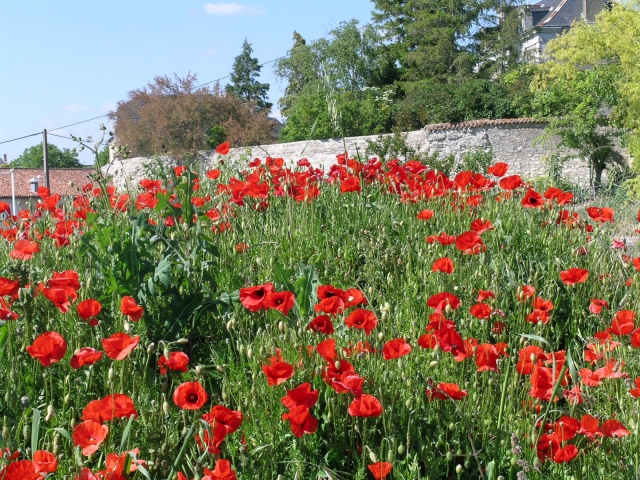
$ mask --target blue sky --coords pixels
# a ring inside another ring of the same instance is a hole
[[[241,0],[224,2],[181,0],[0,0],[0,142],[47,129],[51,129],[104,114],[126,97],[128,91],[145,86],[155,75],[184,75],[189,72],[197,74],[199,82],[204,83],[229,74],[235,56],[239,54],[245,36],[252,45],[255,57],[262,63],[283,55],[291,48],[293,31],[297,30],[308,41],[322,37],[341,22],[354,18],[365,24],[371,21],[372,2],[368,0]],[[41,135],[0,145],[0,156],[6,153],[10,161],[41,140]],[[61,135],[96,135],[102,119],[52,132]],[[270,99],[275,105],[285,86],[277,84],[272,65],[262,68],[261,81],[271,83]],[[49,141],[62,148],[75,146],[71,140],[50,137]],[[83,151],[80,156],[82,163],[93,163],[93,157]]]

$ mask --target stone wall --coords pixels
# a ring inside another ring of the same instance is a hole
[[[406,143],[420,153],[438,153],[444,155],[453,154],[459,161],[465,152],[480,148],[493,150],[495,161],[505,162],[510,165],[510,173],[519,174],[527,180],[544,175],[546,171],[543,159],[553,148],[553,143],[541,143],[539,139],[546,125],[534,119],[522,119],[482,120],[453,124],[430,125],[420,130],[407,133]],[[367,140],[375,141],[379,136],[363,136],[338,139],[316,140],[231,149],[225,159],[227,163],[251,161],[255,158],[283,158],[289,165],[302,158],[307,158],[314,166],[325,168],[336,162],[336,154],[346,151],[353,156],[359,154],[364,157],[368,145]],[[169,157],[161,157],[159,161],[140,157],[121,161],[117,160],[102,168],[106,173],[112,175],[114,184],[121,188],[129,184],[137,183],[140,179],[152,174],[154,168],[168,168],[176,165],[176,161]],[[563,171],[566,178],[583,186],[589,186],[589,169],[585,162],[576,159],[568,162]],[[197,159],[201,169],[213,168],[221,157],[213,151],[203,151],[198,154]]]

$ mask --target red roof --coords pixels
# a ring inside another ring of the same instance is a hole
[[[50,187],[51,193],[62,195],[75,195],[79,193],[84,185],[91,182],[90,175],[96,171],[92,168],[83,168],[61,169],[49,169]],[[43,169],[19,168],[14,168],[14,176],[15,194],[16,198],[37,197],[37,194],[31,190],[30,180],[40,175],[43,178],[38,178],[38,186],[45,186]],[[5,198],[10,198],[12,194],[11,168],[0,168],[0,197]]]

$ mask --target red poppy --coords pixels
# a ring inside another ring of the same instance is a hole
[[[26,349],[30,356],[38,360],[42,366],[48,367],[53,363],[60,361],[65,355],[67,346],[66,342],[62,336],[56,332],[45,332],[38,337],[31,346],[26,346]]]
[[[592,206],[592,207],[587,208],[587,212],[590,218],[596,222],[602,224],[606,222],[614,222],[613,215],[614,217],[614,210],[610,208],[606,207],[601,208]]]
[[[409,354],[411,352],[412,348],[409,343],[405,342],[404,338],[396,338],[398,339],[391,340],[385,343],[383,347],[383,357],[385,360],[396,359]]]
[[[225,439],[228,433],[226,427],[221,423],[214,421],[213,428],[213,435],[209,435],[209,430],[205,430],[202,438],[198,435],[195,436],[196,441],[201,448],[211,454],[219,455],[221,453],[220,446]]]
[[[532,189],[528,189],[526,193],[521,202],[521,205],[526,208],[540,208],[544,206],[544,200],[541,194],[536,191]]]
[[[467,396],[467,392],[460,389],[458,385],[454,383],[447,383],[442,382],[435,387],[429,386],[426,391],[428,399],[432,401],[436,399],[443,400],[460,400]]]
[[[221,155],[227,155],[229,152],[230,147],[230,143],[231,142],[227,141],[222,143],[216,148],[216,153],[217,153]]]
[[[103,353],[96,350],[90,347],[83,347],[76,353],[72,357],[70,362],[72,369],[78,369],[86,365],[92,365],[102,358]]]
[[[367,466],[369,470],[376,480],[384,480],[388,475],[391,471],[393,467],[390,462],[378,462]]]
[[[631,346],[635,348],[640,348],[640,328],[634,330],[631,334]]]
[[[72,436],[74,444],[81,447],[83,455],[88,456],[96,452],[108,434],[109,430],[108,426],[99,423],[91,420],[80,423],[73,430]]]
[[[497,163],[493,165],[488,167],[487,172],[489,174],[493,175],[497,177],[501,177],[505,175],[509,169],[509,165],[507,163],[501,162],[497,162]]]
[[[484,245],[482,240],[478,233],[474,231],[467,231],[456,238],[455,245],[456,243],[456,248],[464,253],[470,254],[474,254],[478,253],[483,250]]]
[[[77,310],[78,314],[83,321],[87,322],[90,326],[94,326],[94,327],[98,325],[97,316],[102,310],[102,306],[100,302],[94,299],[87,299],[80,302],[77,306]]]
[[[39,473],[54,473],[57,469],[58,465],[58,461],[55,455],[44,450],[39,450],[33,453],[33,462],[36,464],[36,468]],[[1,474],[0,478],[2,478]]]
[[[129,296],[124,296],[121,301],[120,310],[122,314],[129,316],[130,320],[134,322],[138,322],[144,314],[144,311],[143,307],[138,305],[133,297]]]
[[[82,419],[86,421],[91,420],[99,423],[103,423],[118,418],[127,418],[133,415],[137,418],[137,412],[135,409],[133,400],[127,395],[118,393],[118,394],[109,395],[99,400],[94,400],[88,403],[82,413]]]
[[[274,291],[274,287],[273,283],[267,283],[267,284],[244,288],[241,288],[239,292],[240,300],[244,307],[253,312],[259,311],[265,308],[264,303],[266,297]]]
[[[475,231],[476,233],[481,234],[487,231],[495,229],[489,220],[479,219],[477,219],[471,222],[471,230]]]
[[[368,310],[362,309],[355,309],[345,320],[345,324],[350,328],[364,329],[366,335],[370,335],[371,331],[376,328],[377,324],[377,319],[374,312]]]
[[[107,338],[102,340],[102,345],[107,355],[113,360],[124,360],[129,354],[132,351],[136,348],[140,340],[140,336],[131,337],[125,333],[116,333]]]
[[[331,315],[335,315],[343,313],[345,306],[344,300],[341,296],[332,296],[321,299],[320,303],[314,306],[315,313],[323,312]]]
[[[316,346],[316,350],[327,362],[331,362],[335,361],[337,357],[336,348],[336,341],[333,339],[328,339],[322,342],[321,342]]]
[[[18,280],[12,280],[4,277],[0,277],[0,297],[8,296],[13,297],[17,297],[19,292],[20,284]]]
[[[560,448],[554,455],[553,460],[556,463],[565,463],[570,461],[574,459],[579,453],[577,448],[575,445],[569,444],[564,447]]]
[[[592,299],[590,303],[589,308],[590,312],[595,314],[599,314],[601,313],[603,308],[609,308],[609,305],[607,301],[596,299]]]
[[[503,190],[513,190],[523,185],[523,181],[519,175],[513,175],[511,176],[505,177],[500,180],[499,185]]]
[[[209,170],[206,174],[207,178],[214,180],[220,177],[221,173],[221,170],[213,169],[211,170]]]
[[[635,388],[634,388],[630,390],[630,394],[635,398],[640,398],[640,377],[637,377],[634,381]]]
[[[344,301],[344,307],[348,308],[359,305],[365,305],[368,303],[362,291],[358,289],[354,288],[348,288],[344,293],[342,297]]]
[[[213,426],[218,425],[222,425],[225,427],[227,434],[231,434],[238,430],[242,423],[243,419],[243,414],[239,411],[235,411],[220,405],[215,405],[208,414],[204,414],[202,417],[206,422]]]
[[[570,269],[560,272],[560,278],[562,282],[566,285],[570,286],[576,283],[583,283],[587,280],[589,275],[589,271],[585,269],[574,268],[570,268]]]
[[[335,331],[329,315],[321,315],[316,317],[310,322],[306,328],[306,330],[309,330],[327,335],[333,334]]]
[[[16,320],[20,317],[19,316],[18,314],[8,309],[4,308],[0,308],[0,320],[7,321]],[[2,304],[1,300],[0,304]]]
[[[361,186],[359,178],[355,176],[349,175],[345,179],[341,181],[340,188],[341,193],[356,192],[358,193],[361,192]]]
[[[317,403],[319,394],[318,390],[312,390],[311,386],[307,381],[299,386],[291,390],[287,391],[287,395],[281,398],[282,405],[291,410],[297,406],[302,405],[308,408],[312,408]]]
[[[490,371],[497,371],[498,369],[497,365],[498,353],[496,346],[492,344],[481,344],[476,347],[475,354],[475,361],[478,368],[477,371],[480,372],[489,370]]]
[[[179,407],[186,410],[198,410],[208,401],[208,394],[197,380],[193,382],[186,382],[177,387],[173,395],[173,402]]]
[[[582,427],[579,421],[571,417],[563,416],[555,422],[555,431],[558,436],[559,441],[563,442],[570,440],[575,437],[576,433]]]
[[[622,423],[614,419],[610,419],[603,422],[600,426],[600,430],[604,436],[608,437],[619,438],[628,435],[630,435],[630,431],[625,428]]]
[[[436,309],[437,312],[444,310],[448,306],[454,310],[460,307],[461,303],[459,298],[455,295],[448,292],[443,292],[431,296],[427,301],[427,305],[432,308]]]
[[[636,313],[632,311],[628,310],[621,310],[616,313],[612,321],[611,332],[616,335],[627,335],[632,333],[635,329],[634,320]]]
[[[420,211],[417,216],[417,219],[425,221],[431,219],[434,215],[434,211],[432,210],[427,209]]]
[[[309,408],[304,405],[299,405],[289,410],[289,412],[282,415],[282,421],[289,421],[292,432],[297,438],[301,438],[305,434],[312,434],[317,430],[318,422],[310,413]]]
[[[267,295],[264,300],[263,304],[263,308],[268,309],[274,309],[280,311],[286,317],[295,303],[295,297],[293,293],[288,291],[282,291],[280,292],[273,292]]]
[[[10,464],[0,471],[0,480],[42,480],[42,477],[38,471],[36,463],[30,460],[20,460]]]
[[[34,254],[41,251],[39,247],[38,243],[34,242],[24,239],[17,242],[13,244],[13,248],[10,253],[10,257],[16,259],[23,260],[27,260],[32,258]]]
[[[204,469],[205,475],[201,480],[235,480],[237,479],[235,471],[231,467],[231,465],[229,461],[225,459],[218,459],[215,465],[215,469],[212,471],[206,468]]]
[[[276,386],[281,384],[294,375],[294,370],[292,366],[284,361],[279,360],[275,357],[271,357],[269,365],[264,365],[261,367],[267,379],[269,386]]]
[[[379,417],[382,413],[382,406],[378,399],[371,395],[363,394],[353,400],[348,409],[348,415],[356,417]]]
[[[105,462],[106,470],[111,473],[117,475],[124,475],[125,460],[129,457],[131,460],[128,473],[132,473],[138,470],[138,466],[146,466],[146,460],[138,459],[139,451],[138,447],[133,449],[133,450],[119,454],[113,453],[108,454]]]
[[[602,432],[599,427],[599,420],[591,415],[586,414],[581,417],[581,429],[576,433],[584,435],[588,438],[592,440],[597,436],[605,436]]]
[[[438,345],[438,341],[436,336],[433,334],[424,334],[419,337],[418,341],[418,345],[422,348],[427,349],[433,349]]]
[[[470,306],[470,314],[475,317],[479,319],[486,319],[490,317],[492,312],[492,307],[485,303],[478,303]]]
[[[454,265],[452,260],[448,257],[444,257],[435,261],[432,266],[432,272],[441,272],[447,274],[453,273],[454,269]]]
[[[175,371],[180,371],[184,373],[188,372],[189,357],[183,352],[170,352],[168,360],[164,354],[158,359],[158,363],[161,374],[166,374],[168,370]]]
[[[519,360],[518,364],[516,366],[516,370],[523,375],[528,375],[533,372],[534,366],[542,364],[546,359],[544,350],[537,346],[530,345],[522,349],[518,352]]]

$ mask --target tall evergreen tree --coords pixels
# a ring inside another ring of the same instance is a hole
[[[253,49],[245,38],[243,45],[241,54],[235,58],[231,75],[231,84],[226,85],[225,90],[240,98],[243,102],[248,103],[255,101],[259,110],[269,110],[273,104],[266,101],[267,93],[270,85],[267,83],[259,83],[258,78],[260,74],[261,66],[257,58],[252,58]]]

